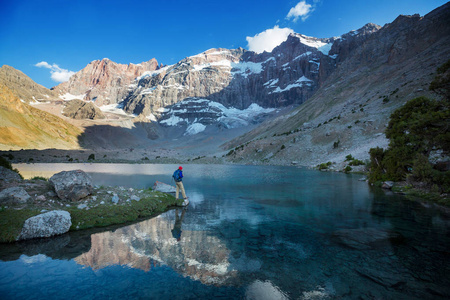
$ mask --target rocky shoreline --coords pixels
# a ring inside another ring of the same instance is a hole
[[[18,173],[0,166],[0,243],[11,242],[36,238],[44,238],[59,235],[71,231],[120,224],[155,215],[174,207],[183,205],[183,200],[178,200],[169,193],[160,192],[155,189],[136,189],[120,187],[93,186],[88,175],[80,170],[63,172],[56,174],[48,181],[42,178],[23,180]]]

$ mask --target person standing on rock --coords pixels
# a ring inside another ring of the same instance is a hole
[[[184,187],[182,181],[183,176],[182,171],[182,166],[178,166],[180,167],[173,173],[173,178],[176,184],[176,198],[177,200],[179,195],[180,189],[184,200],[187,202],[188,197],[186,196]]]

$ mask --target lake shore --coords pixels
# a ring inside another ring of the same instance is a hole
[[[32,197],[25,203],[8,204],[0,206],[0,243],[15,242],[21,233],[24,223],[28,218],[52,211],[66,211],[70,213],[72,225],[70,231],[93,228],[125,223],[153,216],[165,211],[172,207],[181,206],[183,201],[169,194],[147,189],[140,189],[106,186],[95,186],[92,194],[78,201],[65,201],[60,199],[49,182],[42,179],[35,179],[31,180],[9,181],[0,180],[0,190],[12,187],[21,187]]]

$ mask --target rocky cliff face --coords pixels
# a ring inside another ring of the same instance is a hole
[[[353,36],[344,36],[335,42],[330,52],[336,55],[336,69],[330,73],[321,86],[308,101],[290,113],[268,123],[226,145],[226,150],[244,144],[230,158],[233,162],[286,164],[295,163],[312,166],[329,161],[343,162],[348,154],[361,160],[368,159],[369,148],[380,147],[387,147],[388,141],[383,134],[391,113],[408,101],[418,96],[439,97],[427,89],[436,74],[436,69],[450,58],[450,4],[446,4],[423,17],[417,16],[400,16],[391,23],[373,32],[369,24],[365,29],[371,31],[369,35],[355,36],[358,42],[352,42]]]
[[[379,28],[375,25],[369,24],[340,38],[319,39],[298,34],[291,34],[286,41],[277,47],[270,53],[257,54],[240,48],[234,50],[218,48],[209,50],[197,55],[186,58],[174,65],[159,68],[155,59],[138,67],[134,65],[120,65],[106,59],[93,62],[76,74],[67,82],[56,87],[55,91],[62,95],[68,93],[87,100],[94,100],[98,106],[123,101],[123,108],[126,112],[144,116],[153,120],[159,119],[165,108],[192,97],[205,99],[219,103],[228,108],[247,109],[252,103],[267,108],[285,107],[294,104],[300,104],[310,98],[335,68],[336,59],[343,60],[349,50]]]
[[[83,69],[72,76],[68,81],[56,86],[53,90],[64,98],[68,100],[75,98],[95,101],[96,105],[99,106],[121,102],[128,92],[129,84],[137,77],[148,71],[156,71],[159,67],[155,59],[139,64],[127,64],[129,65],[115,63],[105,57],[105,59],[93,61]]]
[[[92,102],[87,102],[77,99],[67,102],[62,114],[68,117],[75,119],[104,119],[105,117],[101,110],[95,106]]]

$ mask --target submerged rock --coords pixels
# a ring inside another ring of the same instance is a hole
[[[52,176],[49,181],[54,188],[56,193],[60,199],[65,200],[72,201],[76,201],[85,197],[89,195],[93,192],[93,186],[91,177],[82,170],[75,170],[71,171],[63,171]]]
[[[12,187],[4,190],[0,192],[0,204],[4,205],[5,204],[24,204],[28,202],[31,198],[31,197],[26,191],[23,187]]]
[[[398,233],[383,229],[371,228],[361,228],[357,229],[345,229],[336,231],[332,234],[340,243],[351,248],[358,249],[369,249],[381,242],[385,242],[394,239],[400,239],[401,235]]]
[[[66,211],[56,210],[48,212],[30,218],[26,220],[21,232],[21,233],[17,239],[19,241],[28,239],[46,237],[50,237],[55,235],[59,235],[68,232],[72,224],[71,219],[70,213]]]

